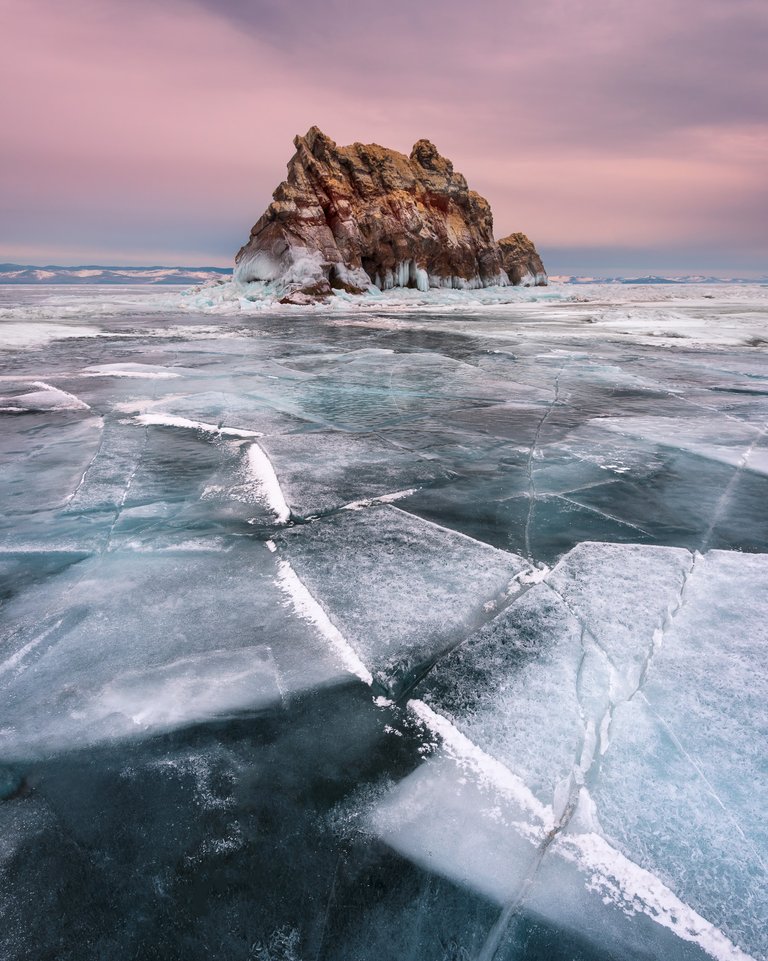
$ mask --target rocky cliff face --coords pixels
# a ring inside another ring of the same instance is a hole
[[[272,203],[251,231],[250,239],[235,257],[235,278],[242,282],[257,280],[279,281],[285,290],[285,301],[300,303],[330,295],[332,287],[360,294],[374,285],[382,290],[397,286],[473,288],[510,283],[502,249],[493,239],[492,214],[486,200],[468,188],[466,181],[427,139],[418,141],[409,156],[375,145],[354,144],[340,148],[315,126],[305,136],[295,138],[296,153],[288,164],[288,178],[274,191]],[[533,244],[526,240],[541,270],[516,271],[523,282],[547,282]]]
[[[540,257],[532,241],[524,233],[514,233],[499,240],[498,244],[501,250],[503,267],[508,275],[510,282],[515,285],[542,286],[547,284],[547,275]]]

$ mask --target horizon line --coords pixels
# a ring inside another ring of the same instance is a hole
[[[562,270],[548,274],[550,281],[554,282],[565,281],[569,279],[584,280],[635,280],[656,279],[673,281],[677,279],[699,278],[723,281],[732,281],[761,283],[768,280],[768,271],[750,276],[739,275],[731,271],[723,270],[682,270],[666,272],[634,270],[630,269],[626,272],[619,270],[598,269],[580,272]],[[172,271],[232,273],[234,267],[211,264],[195,266],[181,264],[99,264],[95,263],[67,264],[47,263],[43,264],[21,263],[3,260],[0,264],[0,285],[4,284],[1,277],[11,268],[17,270],[57,270],[62,271],[93,270],[137,272],[165,270]]]

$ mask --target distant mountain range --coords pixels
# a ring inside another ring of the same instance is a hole
[[[216,279],[229,279],[232,274],[231,268],[209,267],[171,267],[157,266],[141,267],[90,265],[76,266],[59,266],[53,265],[41,266],[0,263],[0,284],[35,284],[96,285],[100,284],[117,285],[184,285],[197,284]]]
[[[63,266],[51,265],[41,266],[4,263],[0,265],[0,284],[113,285],[193,285],[212,280],[229,280],[232,275],[232,268],[216,267],[151,266],[143,267],[90,265],[74,266]],[[694,284],[768,284],[768,277],[748,279],[735,277],[725,278],[701,275],[622,277],[612,277],[604,278],[591,276],[549,275],[550,283],[579,284],[653,284],[657,285]]]
[[[550,275],[549,280],[554,283],[581,284],[593,284],[656,285],[724,284],[764,284],[768,282],[768,276],[760,278],[745,278],[733,277],[727,278],[703,275],[692,275],[666,276],[652,275],[633,277],[605,277],[558,275]]]

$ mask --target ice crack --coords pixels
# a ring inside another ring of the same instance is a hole
[[[748,468],[749,460],[753,452],[768,432],[768,421],[764,426],[743,453],[729,481],[718,500],[711,522],[704,535],[700,549],[703,554],[709,547],[710,541],[725,508],[730,499],[733,492],[739,481],[744,470]]]
[[[628,527],[644,535],[649,536],[649,532],[638,526],[626,520],[592,506],[583,504],[563,494],[554,494],[549,496],[551,496],[575,506],[581,509],[598,515],[617,524]]]
[[[661,647],[665,636],[671,630],[674,620],[686,602],[686,596],[690,581],[696,568],[697,560],[701,555],[695,552],[691,556],[690,566],[684,572],[681,586],[674,604],[668,609],[661,627],[655,630],[645,658],[641,666],[636,686],[632,692],[626,700],[631,701],[637,694],[642,692],[653,658]]]
[[[485,606],[486,613],[473,626],[469,632],[435,654],[406,686],[396,699],[397,703],[406,702],[425,679],[440,663],[468,641],[481,629],[517,602],[530,590],[546,579],[549,569],[523,569],[512,578],[505,596],[500,600],[490,600]]]
[[[90,471],[103,449],[104,443],[104,418],[100,416],[101,428],[101,435],[96,450],[84,470],[79,481],[73,491],[66,499],[65,506],[70,505],[75,499],[85,483],[88,475]]]
[[[555,406],[559,403],[560,387],[560,378],[565,368],[563,364],[554,379],[554,396],[537,425],[529,451],[526,463],[526,472],[528,487],[528,496],[529,502],[524,531],[524,547],[527,559],[532,559],[531,541],[530,534],[535,510],[536,492],[533,464],[541,433]]]
[[[142,446],[123,490],[120,502],[115,509],[115,515],[107,533],[106,544],[105,550],[111,550],[112,539],[114,532],[122,513],[134,480],[140,468],[148,442],[148,428],[144,429],[144,440]]]
[[[569,773],[556,791],[553,800],[554,823],[539,846],[530,869],[519,890],[503,909],[477,957],[477,961],[492,961],[512,921],[524,904],[547,852],[558,837],[565,833],[582,803],[590,808],[591,801],[589,790],[596,783],[604,754],[609,742],[611,724],[617,707],[629,701],[642,691],[652,660],[673,620],[685,602],[687,588],[697,560],[693,555],[689,568],[684,574],[679,593],[673,606],[668,610],[660,627],[654,631],[632,688],[615,683],[623,675],[614,659],[582,617],[575,613],[562,594],[549,584],[581,626],[580,640],[582,651],[576,674],[576,693],[583,730],[580,746]],[[608,669],[609,686],[602,699],[588,692],[591,657],[596,656]],[[590,809],[589,818],[594,822],[594,812]]]

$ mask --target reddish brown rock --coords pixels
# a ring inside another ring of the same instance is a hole
[[[514,233],[499,240],[498,244],[501,250],[503,266],[512,284],[530,286],[547,286],[547,275],[540,257],[532,241],[524,233]]]
[[[500,246],[494,241],[492,215],[487,201],[467,187],[466,181],[427,139],[416,142],[410,156],[372,144],[339,147],[315,126],[305,136],[295,138],[296,153],[288,164],[288,178],[275,190],[271,205],[252,229],[249,241],[236,255],[235,278],[242,283],[255,280],[278,281],[286,303],[301,303],[329,295],[332,288],[360,294],[374,285],[384,290],[395,286],[472,288],[509,283]]]

